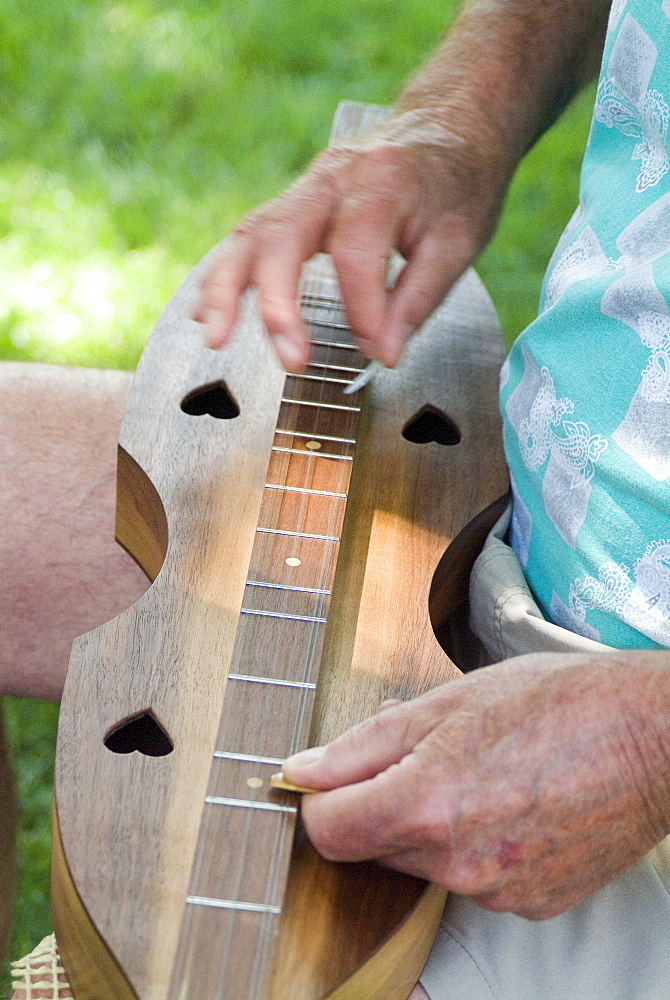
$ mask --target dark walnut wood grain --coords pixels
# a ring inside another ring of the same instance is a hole
[[[315,347],[306,377],[285,377],[273,359],[251,298],[247,297],[237,338],[220,354],[202,348],[196,326],[187,317],[204,263],[188,278],[159,321],[139,366],[120,440],[117,536],[155,582],[136,606],[75,643],[62,706],[56,775],[57,823],[54,860],[54,917],[63,959],[77,1000],[211,1000],[234,996],[236,1000],[404,1000],[419,973],[433,939],[445,892],[375,865],[335,865],[319,859],[299,831],[295,796],[269,789],[266,779],[285,755],[311,742],[324,742],[374,711],[383,698],[413,696],[459,673],[436,640],[433,626],[463,613],[468,546],[457,545],[454,567],[442,553],[470,520],[506,488],[496,396],[503,344],[491,304],[474,273],[467,274],[411,343],[398,370],[379,373],[363,391],[344,396],[342,390],[364,363],[351,344],[328,259],[316,258],[306,271],[305,310]],[[427,413],[444,415],[457,445],[408,440],[408,429]],[[345,105],[335,125],[336,136],[353,133],[381,118],[382,110]],[[195,416],[181,408],[204,388],[200,401],[220,414]],[[126,732],[129,753],[111,752]],[[92,967],[106,970],[93,986]],[[145,732],[125,725],[145,719]]]

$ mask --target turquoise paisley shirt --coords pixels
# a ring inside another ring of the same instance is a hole
[[[516,341],[500,377],[506,453],[512,476],[514,505],[510,540],[545,617],[575,632],[620,648],[670,647],[670,169],[668,130],[670,122],[670,0],[613,0],[590,137],[582,168],[580,203],[553,256],[543,283],[539,317]]]

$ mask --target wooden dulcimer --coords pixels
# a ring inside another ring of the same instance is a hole
[[[205,262],[185,281],[158,322],[138,368],[119,444],[117,537],[154,581],[144,597],[117,619],[75,640],[62,706],[57,755],[53,879],[54,920],[61,954],[76,1000],[405,1000],[432,944],[445,891],[371,863],[339,866],[319,859],[300,831],[297,796],[269,788],[268,779],[287,755],[313,742],[324,742],[374,711],[385,697],[413,697],[459,673],[435,638],[434,624],[463,634],[464,580],[472,560],[463,527],[506,489],[496,399],[503,350],[495,315],[474,273],[468,274],[412,341],[398,370],[379,373],[363,390],[343,393],[366,363],[353,346],[330,263],[320,256],[307,267],[302,307],[313,341],[312,360],[304,375],[287,376],[276,364],[249,295],[234,342],[221,353],[205,349],[188,315]],[[346,105],[335,124],[336,138],[370,125],[380,110]],[[480,541],[493,514],[480,518],[469,532]]]

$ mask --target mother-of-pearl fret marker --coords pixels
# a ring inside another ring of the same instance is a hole
[[[292,567],[296,567],[301,565],[301,560],[296,557],[289,557],[284,561],[287,565]]]
[[[305,448],[311,450],[317,450],[321,449],[321,442],[314,440],[310,440],[305,443]]]

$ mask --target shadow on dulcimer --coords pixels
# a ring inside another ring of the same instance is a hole
[[[188,314],[205,261],[176,293],[156,327],[139,365],[120,438],[117,536],[154,582],[142,599],[118,618],[75,641],[62,705],[56,773],[53,882],[54,921],[63,962],[76,1000],[322,1000],[405,1000],[417,979],[433,940],[444,902],[445,891],[371,863],[341,866],[319,859],[300,831],[296,795],[272,789],[267,781],[285,757],[311,743],[324,742],[371,714],[385,698],[411,698],[474,665],[478,655],[467,627],[467,579],[486,532],[498,515],[506,481],[496,400],[503,345],[493,309],[475,273],[469,272],[411,342],[397,370],[379,372],[366,386],[345,394],[366,363],[350,339],[331,264],[319,256],[306,269],[302,308],[312,336],[312,357],[305,374],[285,376],[272,357],[250,295],[232,346],[217,354],[202,347]],[[344,104],[333,127],[336,139],[371,126],[383,111]]]

